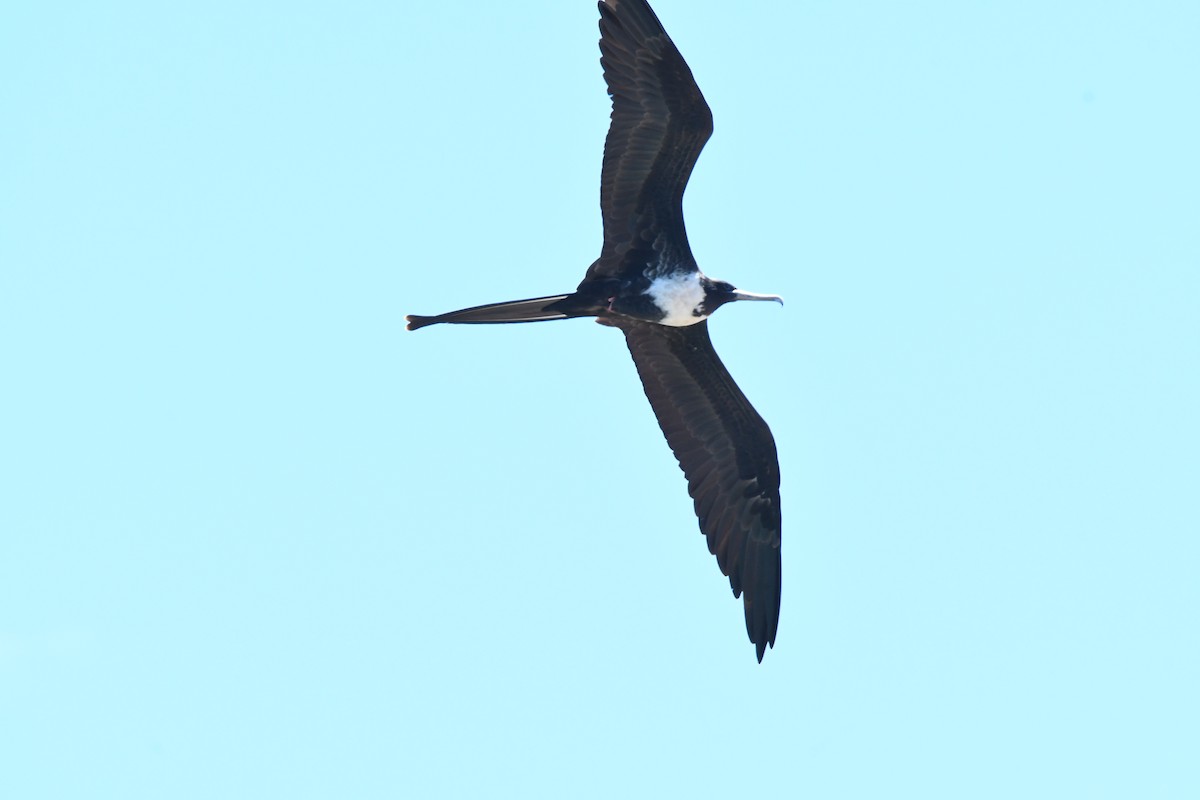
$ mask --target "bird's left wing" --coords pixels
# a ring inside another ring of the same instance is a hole
[[[686,327],[671,327],[619,317],[609,317],[601,321],[622,329],[648,398],[666,438],[686,476],[700,526],[723,574],[728,576],[735,596],[743,596],[747,630],[761,660],[766,647],[774,645],[779,617],[781,578],[781,522],[778,457],[771,431],[730,376],[712,346],[705,321]]]

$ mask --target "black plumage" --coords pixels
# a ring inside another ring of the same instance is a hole
[[[601,62],[613,107],[602,167],[601,193],[604,233],[602,252],[573,293],[479,306],[435,316],[408,316],[409,330],[437,323],[516,323],[589,316],[622,331],[656,417],[687,478],[700,527],[735,595],[743,598],[747,629],[759,660],[776,639],[781,586],[779,468],[774,440],[768,427],[737,386],[711,346],[706,319],[724,303],[742,300],[780,300],[774,296],[739,291],[727,283],[710,279],[699,271],[688,244],[682,209],[683,193],[699,154],[712,133],[712,115],[686,63],[645,0],[601,0]]]

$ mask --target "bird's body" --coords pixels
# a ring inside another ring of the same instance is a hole
[[[743,395],[711,347],[706,320],[724,303],[740,300],[778,300],[776,296],[740,292],[730,284],[708,278],[699,270],[688,245],[682,210],[683,191],[700,152],[712,131],[712,115],[686,64],[645,0],[600,0],[601,61],[614,109],[605,148],[600,189],[605,234],[602,252],[573,293],[479,306],[430,317],[409,315],[409,330],[437,323],[495,324],[586,317],[622,330],[657,419],[688,480],[702,532],[736,596],[743,596],[748,631],[760,661],[766,648],[775,642],[780,602],[780,511],[778,458],[769,428]]]

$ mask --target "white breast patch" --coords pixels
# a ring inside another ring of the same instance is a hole
[[[645,292],[665,314],[660,324],[681,327],[695,324],[706,318],[697,313],[705,297],[705,293],[700,281],[700,273],[696,271],[675,273],[654,279]]]

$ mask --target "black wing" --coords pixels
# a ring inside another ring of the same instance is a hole
[[[613,107],[605,148],[601,184],[601,203],[604,226],[604,250],[593,270],[604,276],[619,268],[619,256],[640,240],[650,242],[664,233],[680,257],[691,263],[682,210],[682,197],[693,167],[713,128],[711,112],[694,80],[691,71],[645,0],[604,0],[599,3],[601,62]]]
[[[739,389],[713,349],[705,321],[687,327],[670,327],[612,316],[603,322],[621,328],[657,419],[686,476],[701,528],[722,572],[729,577],[734,596],[743,595],[748,635],[756,646],[759,662],[767,646],[775,643],[780,605],[781,577],[781,519],[778,456],[769,427]]]

